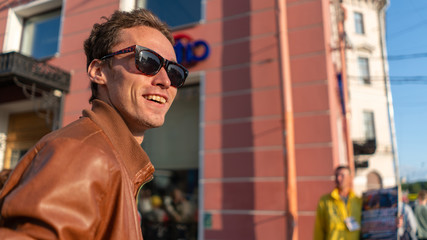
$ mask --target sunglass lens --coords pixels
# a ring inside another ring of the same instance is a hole
[[[168,66],[167,73],[169,78],[171,82],[171,85],[175,87],[180,87],[184,84],[185,78],[186,78],[184,69],[183,69],[177,65],[173,64],[169,64]]]
[[[139,70],[143,73],[149,75],[153,75],[157,73],[160,69],[162,64],[161,63],[159,57],[152,53],[148,51],[140,51],[139,54],[138,60],[139,60],[137,65]]]

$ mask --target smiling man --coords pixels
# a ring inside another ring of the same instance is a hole
[[[47,135],[41,140],[23,157],[6,184],[0,196],[0,239],[142,239],[135,199],[139,188],[153,177],[154,168],[144,150],[140,147],[146,130],[162,126],[167,112],[171,106],[177,93],[177,89],[183,85],[188,73],[186,69],[176,62],[173,46],[173,39],[166,25],[149,11],[139,9],[131,12],[116,12],[102,23],[94,25],[91,34],[84,44],[87,61],[87,69],[92,91],[91,100],[92,110],[84,110],[80,119],[61,129]]]

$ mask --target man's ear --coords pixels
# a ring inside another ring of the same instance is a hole
[[[105,66],[104,62],[98,59],[93,59],[89,66],[87,73],[89,78],[91,82],[98,83],[96,84],[102,85],[106,84],[106,78],[104,72],[102,71]]]

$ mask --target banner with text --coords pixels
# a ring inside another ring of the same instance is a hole
[[[370,190],[364,193],[362,197],[363,201],[362,212],[361,228],[362,239],[397,239],[397,231],[396,220],[398,212],[398,190],[396,186],[392,188],[374,190]]]

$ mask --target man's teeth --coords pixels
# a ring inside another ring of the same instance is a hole
[[[143,97],[146,98],[144,99],[155,101],[163,104],[166,103],[166,99],[160,96],[156,95],[148,95]]]

